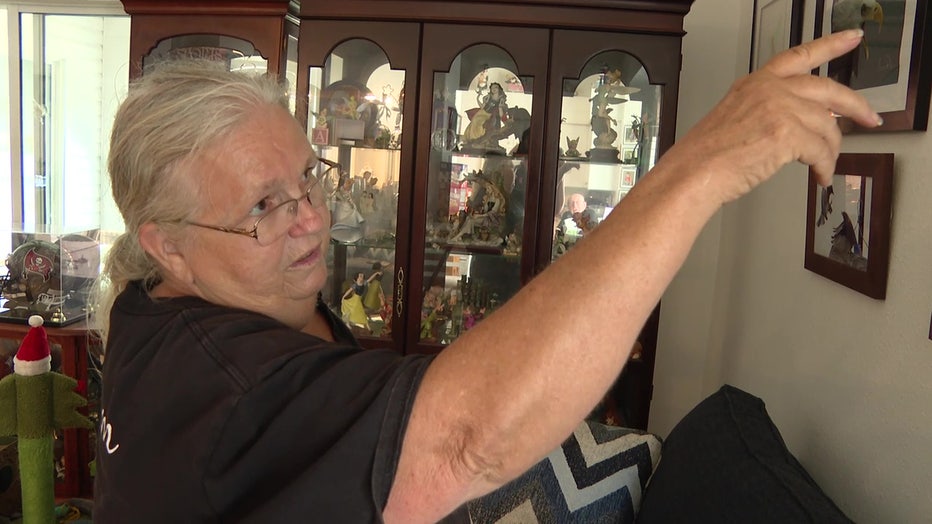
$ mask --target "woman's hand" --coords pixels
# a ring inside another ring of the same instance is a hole
[[[796,160],[812,166],[821,184],[829,183],[840,148],[841,132],[836,122],[837,116],[847,116],[867,128],[879,125],[881,120],[864,98],[851,89],[830,79],[811,75],[810,70],[857,47],[864,33],[859,29],[837,33],[794,47],[775,56],[759,70],[736,81],[724,98],[664,156],[677,163],[677,172],[692,172],[707,177],[703,184],[712,196],[718,194],[721,203],[736,199],[768,178],[785,164]]]

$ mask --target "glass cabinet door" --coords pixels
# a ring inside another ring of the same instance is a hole
[[[612,50],[598,53],[585,64],[578,78],[567,78],[562,81],[560,144],[555,206],[552,259],[556,259],[601,222],[636,183],[656,163],[658,147],[657,142],[661,87],[650,83],[644,66],[637,58],[625,52]]]
[[[307,130],[309,138],[318,156],[340,164],[341,169],[329,171],[324,183],[328,192],[331,215],[331,245],[328,262],[330,276],[323,292],[324,301],[361,338],[390,339],[392,331],[393,277],[395,270],[399,184],[401,176],[401,136],[406,73],[392,68],[383,50],[370,40],[357,38],[344,41],[329,53],[323,67],[309,67]]]
[[[653,166],[661,154],[673,143],[680,60],[679,39],[656,35],[569,31],[554,31],[548,104],[554,110],[548,121],[543,179],[547,191],[541,205],[539,234],[542,241],[537,246],[537,271],[560,256],[600,223]]]
[[[430,107],[429,115],[421,113],[419,131],[419,156],[417,176],[423,168],[424,199],[423,228],[414,229],[415,258],[423,263],[414,285],[421,293],[414,299],[409,326],[416,346],[422,351],[448,344],[482,320],[517,292],[527,271],[524,265],[525,255],[536,234],[534,207],[528,212],[529,193],[536,193],[539,177],[529,174],[540,167],[532,153],[533,132],[542,130],[535,117],[543,114],[543,96],[535,96],[535,73],[542,78],[547,58],[538,51],[546,48],[546,33],[469,27],[454,31],[430,27],[425,33],[425,49],[433,49],[422,69],[422,80],[432,91],[420,94],[421,108]]]
[[[527,176],[528,135],[531,124],[532,78],[519,76],[513,63],[502,49],[486,44],[469,47],[455,58],[450,72],[435,72],[428,187],[427,227],[424,257],[424,293],[421,305],[420,341],[448,344],[517,291],[521,284],[520,276]],[[493,67],[485,66],[491,62],[503,65]]]

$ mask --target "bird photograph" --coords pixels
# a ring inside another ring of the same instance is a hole
[[[904,0],[832,0],[830,23],[831,33],[860,28],[866,33],[860,45],[848,53],[831,61],[828,65],[828,76],[843,84],[856,89],[882,86],[896,83],[899,71],[899,53],[903,31],[905,4]]]
[[[829,258],[859,270],[863,271],[867,269],[867,258],[862,255],[862,245],[859,241],[853,224],[851,219],[847,212],[842,212],[842,221],[833,229],[832,242]]]
[[[832,205],[832,201],[834,193],[833,185],[828,185],[830,186],[823,187],[821,191],[821,197],[820,214],[817,220],[817,227],[821,226],[828,221],[829,216],[831,215],[833,210]]]

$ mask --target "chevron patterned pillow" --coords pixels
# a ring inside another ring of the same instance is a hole
[[[569,438],[546,458],[520,477],[492,493],[468,503],[467,508],[471,522],[475,524],[594,523],[633,523],[640,506],[642,491],[660,457],[661,440],[655,435],[632,429],[615,427],[588,421],[580,424]]]

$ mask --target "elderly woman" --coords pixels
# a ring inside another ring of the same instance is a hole
[[[717,107],[661,159],[653,170],[587,238],[521,290],[511,301],[433,358],[359,349],[346,327],[317,300],[325,281],[330,222],[318,176],[333,165],[316,157],[301,127],[286,110],[282,91],[272,82],[198,66],[173,65],[148,74],[132,89],[115,118],[109,164],[114,195],[128,230],[112,247],[105,269],[111,300],[102,300],[98,312],[105,321],[106,351],[94,518],[101,522],[176,522],[209,521],[430,522],[445,517],[470,499],[496,489],[528,469],[564,440],[609,388],[625,361],[641,326],[684,259],[703,224],[722,204],[746,192],[795,159],[813,165],[823,182],[829,180],[841,142],[834,114],[844,114],[869,127],[880,119],[852,90],[807,72],[859,44],[861,32],[835,34],[776,56],[769,64],[736,84]],[[618,273],[641,275],[637,280],[611,278]]]

